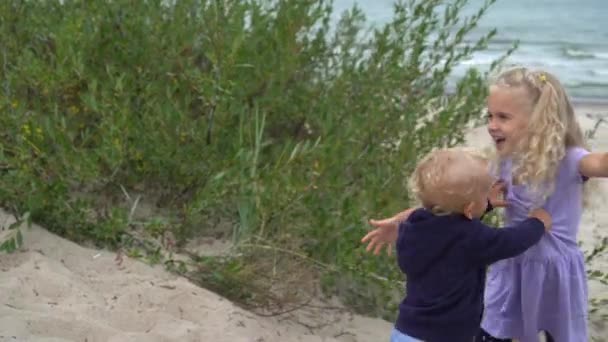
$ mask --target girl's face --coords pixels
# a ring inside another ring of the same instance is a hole
[[[532,110],[532,106],[525,88],[521,87],[513,88],[492,86],[487,99],[488,121],[487,125],[488,131],[494,142],[499,156],[505,156],[511,154],[515,149],[518,143],[527,133],[528,121]]]

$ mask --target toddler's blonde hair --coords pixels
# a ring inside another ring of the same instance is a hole
[[[481,199],[486,200],[485,197],[493,183],[493,179],[490,174],[488,160],[481,154],[472,149],[460,148],[449,148],[432,151],[419,162],[410,179],[410,186],[411,190],[421,205],[437,214],[462,213],[467,205]]]

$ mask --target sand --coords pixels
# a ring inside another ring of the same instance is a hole
[[[391,326],[390,322],[356,316],[334,311],[327,312],[325,316],[309,317],[306,326],[335,321],[333,325],[320,331],[311,331],[306,327],[284,317],[263,318],[243,310],[214,293],[198,287],[184,279],[168,273],[161,267],[151,267],[137,260],[126,258],[119,265],[115,253],[85,248],[52,234],[37,226],[25,230],[25,250],[9,255],[2,255],[0,261],[0,341],[224,341],[259,342],[282,341],[358,341],[387,340]],[[3,210],[0,214],[0,223],[12,222]]]
[[[392,324],[383,320],[367,318],[338,311],[301,312],[296,320],[285,317],[261,317],[240,308],[218,295],[194,285],[187,280],[168,273],[160,266],[152,267],[137,260],[126,258],[119,264],[114,253],[80,246],[50,233],[35,225],[25,231],[25,245],[22,250],[10,255],[0,254],[0,341],[215,341],[219,342],[324,341],[388,341]],[[608,187],[608,183],[603,181],[598,183],[593,202],[585,211],[580,234],[583,249],[588,250],[603,236],[608,235],[608,211],[603,208]],[[608,124],[599,127],[592,144],[595,149],[608,151]],[[593,127],[594,121],[584,116],[586,112],[608,111],[608,107],[577,105],[583,127]],[[606,341],[608,332],[601,319],[595,314],[590,320],[592,335]],[[489,142],[483,127],[469,133],[469,141],[477,147]],[[600,286],[596,281],[590,281],[591,297],[608,298],[608,286]],[[608,271],[608,257],[603,257],[594,261],[590,266]],[[0,210],[0,225],[6,227],[13,221],[6,212]],[[329,322],[324,328],[315,329],[310,326]],[[304,316],[308,324],[301,324]]]

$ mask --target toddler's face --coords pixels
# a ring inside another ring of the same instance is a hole
[[[487,100],[488,118],[487,128],[495,144],[496,150],[500,156],[508,155],[514,151],[518,143],[524,136],[527,132],[529,118],[532,108],[528,95],[524,87],[513,88],[492,86]]]

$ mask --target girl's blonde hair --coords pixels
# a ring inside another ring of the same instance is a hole
[[[564,88],[555,76],[545,71],[530,70],[523,67],[517,67],[502,72],[491,84],[497,87],[516,87],[523,88],[528,95],[531,104],[528,131],[519,143],[517,148],[517,152],[513,157],[513,175],[516,182],[527,185],[542,203],[553,193],[555,185],[555,179],[560,162],[565,157],[567,147],[583,147],[588,149],[583,132],[576,118],[573,108]]]

